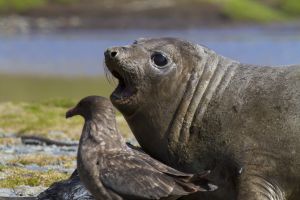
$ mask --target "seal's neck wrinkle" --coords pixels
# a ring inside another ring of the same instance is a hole
[[[185,90],[180,101],[179,105],[173,118],[170,123],[169,134],[168,138],[169,136],[170,145],[175,147],[178,141],[180,133],[179,131],[184,123],[185,115],[195,92],[195,91],[200,79],[200,77],[204,69],[204,67],[198,67],[202,65],[206,62],[206,58],[205,56],[202,60],[203,62],[192,71],[189,75]],[[168,149],[172,149],[174,148],[170,148]]]
[[[201,125],[202,120],[208,106],[213,97],[213,95],[216,95],[216,98],[221,98],[222,94],[229,83],[234,74],[237,67],[238,67],[238,63],[227,58],[222,57],[218,55],[218,62],[215,68],[214,72],[210,78],[206,88],[198,102],[198,106],[196,110],[193,110],[193,118],[192,122],[193,126],[197,126],[200,127]]]
[[[184,93],[179,106],[173,119],[172,125],[169,130],[170,147],[171,151],[181,148],[179,145],[183,147],[188,142],[191,125],[192,124],[196,123],[197,120],[202,118],[213,95],[217,92],[219,96],[223,92],[230,80],[234,73],[236,66],[235,62],[229,59],[219,56],[212,51],[205,50],[206,56],[202,57],[202,61],[196,66],[191,74]]]
[[[197,108],[205,106],[206,107],[202,101],[206,99],[209,100],[207,94],[206,96],[207,91],[212,90],[214,91],[216,88],[213,86],[215,77],[219,77],[223,75],[218,73],[218,69],[220,69],[219,64],[220,61],[218,56],[215,54],[213,54],[209,56],[209,57],[206,61],[206,63],[204,69],[205,70],[201,70],[202,73],[193,96],[189,104],[189,106],[185,114],[184,121],[179,136],[179,141],[184,142],[184,144],[188,141],[189,137],[189,129],[190,127]]]

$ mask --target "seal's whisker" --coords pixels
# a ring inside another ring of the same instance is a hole
[[[112,74],[109,70],[104,61],[104,68],[105,76],[107,80],[110,85],[116,85],[115,79]]]

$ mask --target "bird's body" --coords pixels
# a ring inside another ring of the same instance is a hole
[[[208,191],[216,189],[216,186],[212,185],[203,177],[208,173],[198,174],[187,174],[176,170],[158,161],[141,151],[128,147],[119,133],[116,127],[115,114],[114,109],[109,101],[103,97],[92,96],[84,99],[73,109],[68,112],[69,117],[78,114],[85,118],[85,122],[80,140],[77,160],[79,176],[81,180],[96,199],[106,199],[104,200],[117,199],[176,199],[182,196],[201,191]]]

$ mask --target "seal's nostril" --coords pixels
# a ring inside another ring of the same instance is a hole
[[[110,53],[111,57],[116,57],[117,56],[117,52],[115,51],[113,51]]]

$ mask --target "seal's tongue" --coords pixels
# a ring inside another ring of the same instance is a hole
[[[130,87],[126,87],[126,85],[122,83],[121,83],[120,79],[119,82],[118,86],[114,92],[114,94],[117,98],[121,99],[129,97],[133,95],[133,91]]]

